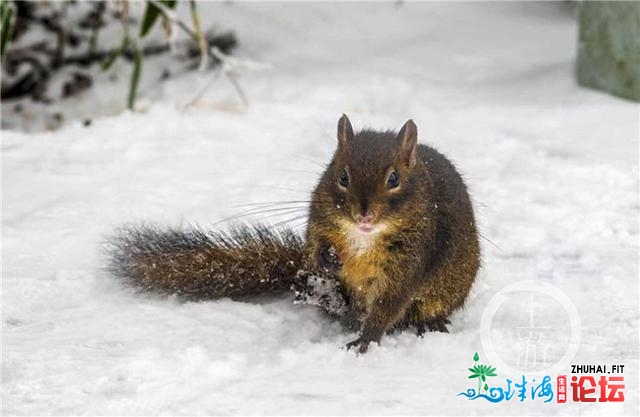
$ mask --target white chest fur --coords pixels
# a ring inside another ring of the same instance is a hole
[[[346,221],[340,224],[346,239],[347,249],[352,256],[360,256],[373,247],[386,228],[385,224],[376,224],[371,231],[364,232],[353,223]]]

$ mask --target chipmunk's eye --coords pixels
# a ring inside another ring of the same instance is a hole
[[[400,184],[400,182],[397,173],[393,170],[389,175],[387,181],[387,186],[390,190],[391,189],[397,188]]]
[[[349,176],[346,170],[347,169],[344,169],[341,174],[339,178],[339,184],[340,186],[345,188],[348,187],[349,183]]]

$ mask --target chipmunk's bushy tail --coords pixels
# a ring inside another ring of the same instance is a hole
[[[288,290],[295,278],[298,271],[304,268],[304,243],[301,237],[292,231],[286,229],[274,231],[264,226],[244,226],[235,228],[227,232],[206,232],[196,229],[181,230],[177,229],[163,230],[153,226],[122,227],[108,243],[109,268],[112,273],[139,288],[162,294],[175,294],[191,300],[212,299],[224,297],[238,298]]]

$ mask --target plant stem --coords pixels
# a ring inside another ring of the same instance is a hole
[[[127,104],[130,110],[134,110],[135,103],[141,70],[142,64],[142,56],[138,47],[134,42],[133,46],[134,54],[134,63],[130,82],[130,86]]]
[[[199,67],[200,71],[204,71],[206,68],[208,60],[207,43],[202,33],[200,21],[195,0],[190,0],[190,6],[192,19],[196,34],[200,51],[200,63]]]

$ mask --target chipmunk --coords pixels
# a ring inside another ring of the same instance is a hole
[[[312,193],[305,240],[288,229],[273,230],[265,226],[245,226],[226,233],[176,230],[163,231],[149,227],[125,228],[111,243],[111,271],[142,288],[163,293],[175,293],[191,299],[213,299],[223,297],[243,297],[287,290],[302,270],[339,280],[349,307],[349,322],[359,327],[359,337],[346,345],[364,353],[372,342],[379,343],[385,332],[414,326],[419,336],[427,330],[447,331],[447,317],[464,304],[480,265],[480,250],[472,205],[464,181],[451,162],[435,149],[418,143],[417,125],[409,119],[398,132],[366,130],[355,132],[347,116],[343,114],[338,123],[338,145],[332,159]]]

